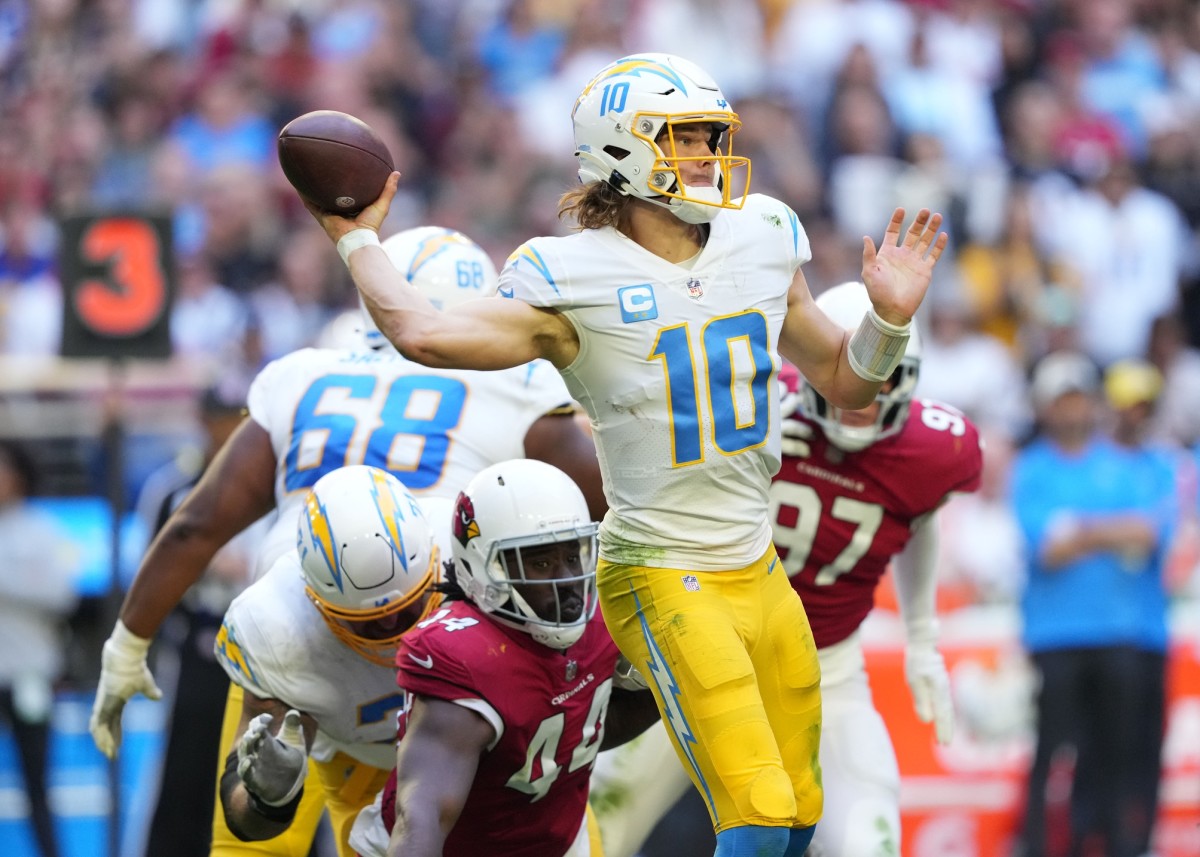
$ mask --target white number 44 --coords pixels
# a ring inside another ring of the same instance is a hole
[[[543,720],[530,741],[524,766],[510,777],[505,785],[520,792],[530,795],[535,803],[547,794],[561,772],[556,759],[564,729],[565,713],[559,712]],[[573,772],[593,762],[603,741],[604,725],[612,683],[611,677],[596,686],[587,718],[568,765],[568,772]]]

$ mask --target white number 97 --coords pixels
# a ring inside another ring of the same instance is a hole
[[[923,400],[922,403],[923,407],[921,417],[923,424],[934,431],[948,431],[954,436],[959,437],[965,434],[966,427],[963,415],[959,412],[939,403]]]

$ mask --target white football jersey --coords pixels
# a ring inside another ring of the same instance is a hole
[[[319,761],[329,761],[339,749],[361,762],[386,770],[394,766],[397,714],[404,706],[404,695],[396,683],[395,667],[375,664],[345,645],[333,634],[315,605],[307,598],[301,562],[295,551],[289,551],[277,559],[265,575],[241,593],[230,605],[214,646],[217,658],[232,681],[257,697],[278,699],[316,719],[319,731],[311,755]]]
[[[777,342],[787,309],[787,294],[797,268],[810,258],[809,241],[795,214],[783,202],[752,194],[742,210],[724,210],[714,219],[706,246],[688,267],[661,259],[612,228],[586,230],[570,236],[533,239],[514,251],[501,274],[499,294],[560,311],[573,323],[581,342],[578,358],[562,372],[571,393],[590,415],[610,508],[601,531],[601,556],[618,563],[713,570],[745,566],[759,557],[770,542],[767,489],[780,464]]]
[[[277,461],[275,495],[278,514],[259,554],[257,574],[261,576],[278,556],[295,545],[296,518],[306,492],[325,473],[345,465],[365,464],[386,469],[416,495],[454,498],[476,472],[496,462],[525,456],[524,438],[531,425],[542,415],[572,405],[569,393],[552,364],[540,360],[504,371],[484,372],[428,368],[407,360],[392,350],[358,352],[308,348],[287,355],[265,366],[252,384],[248,398],[249,415],[269,433]]]

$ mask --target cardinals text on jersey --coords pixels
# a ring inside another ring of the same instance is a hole
[[[526,633],[495,622],[468,601],[447,603],[406,636],[397,655],[398,683],[409,693],[456,702],[483,716],[497,732],[495,742],[482,757],[461,818],[446,840],[445,857],[545,857],[565,854],[578,834],[585,813],[591,769],[603,739],[603,728],[618,651],[597,613],[579,641],[562,652],[537,643]],[[394,776],[383,797],[383,819],[389,830],[394,822]],[[406,720],[401,719],[401,741]]]

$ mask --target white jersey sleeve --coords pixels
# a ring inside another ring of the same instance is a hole
[[[652,254],[612,228],[585,231],[568,237],[536,238],[515,250],[500,277],[499,294],[559,311],[574,325],[580,344],[578,357],[562,372],[571,394],[590,413],[610,508],[601,532],[601,555],[614,562],[707,570],[741,567],[757,559],[768,546],[767,488],[780,463],[778,394],[774,380],[781,363],[776,347],[787,309],[787,295],[797,268],[810,258],[808,239],[794,213],[783,202],[753,194],[739,211],[722,211],[711,225],[709,240],[691,267],[678,266]]]
[[[269,433],[276,458],[276,522],[266,539],[258,564],[259,574],[295,543],[296,518],[306,490],[328,471],[345,465],[366,464],[388,470],[416,494],[454,498],[476,472],[496,462],[525,456],[524,437],[534,422],[547,413],[572,406],[570,394],[553,366],[543,360],[497,372],[433,369],[408,361],[393,351],[355,352],[327,349],[302,349],[267,365],[253,382],[248,399],[250,416]]]
[[[338,749],[372,766],[388,770],[393,765],[397,713],[403,708],[404,696],[396,684],[394,667],[375,664],[355,652],[336,638],[307,596],[298,556],[292,551],[281,556],[266,574],[237,597],[227,611],[214,646],[216,657],[232,681],[257,697],[277,699],[315,718],[320,732],[312,755],[325,762]]]

